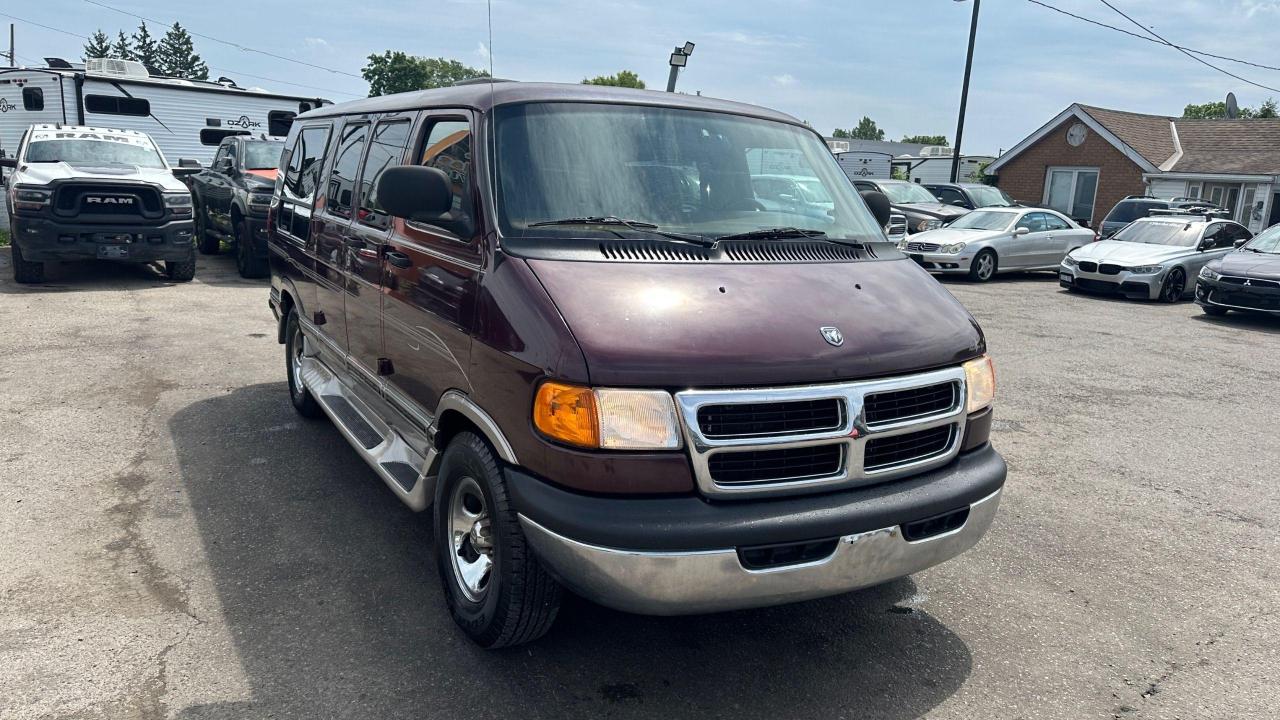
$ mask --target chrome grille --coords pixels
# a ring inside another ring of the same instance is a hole
[[[940,245],[935,243],[931,243],[912,241],[907,243],[907,250],[914,252],[934,252],[940,249]]]
[[[894,213],[890,215],[889,223],[886,227],[886,236],[891,240],[899,240],[907,235],[908,228],[906,216]]]
[[[699,489],[708,496],[749,496],[790,493],[867,484],[927,471],[947,463],[958,453],[966,419],[964,373],[958,367],[901,377],[830,385],[734,390],[690,390],[675,394]],[[838,422],[832,424],[832,408],[838,408]]]

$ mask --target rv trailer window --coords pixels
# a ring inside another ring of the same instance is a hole
[[[219,146],[225,138],[236,135],[249,135],[249,131],[207,127],[200,130],[200,141],[202,145],[211,146]]]
[[[35,87],[24,87],[22,91],[22,96],[24,109],[28,111],[42,111],[44,107],[43,89]]]
[[[139,116],[146,116],[150,115],[149,101],[145,99],[119,96],[93,95],[86,95],[84,99],[86,110],[91,113]]]
[[[272,136],[287,136],[293,121],[297,114],[289,111],[272,110],[268,112],[268,134]]]

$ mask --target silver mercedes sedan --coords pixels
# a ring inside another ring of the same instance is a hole
[[[1038,208],[1010,207],[979,209],[962,216],[944,228],[919,233],[899,243],[899,248],[930,272],[968,275],[970,279],[981,282],[989,281],[996,273],[1007,271],[1055,270],[1069,252],[1095,241],[1097,237],[1094,231],[1080,226],[1056,211]]]

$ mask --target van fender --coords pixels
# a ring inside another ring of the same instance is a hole
[[[457,411],[472,422],[483,434],[504,462],[514,465],[518,465],[515,451],[495,421],[477,404],[468,396],[460,390],[452,389],[443,393],[435,415],[437,426],[432,427],[431,432],[433,439],[438,429],[439,418],[449,411]]]

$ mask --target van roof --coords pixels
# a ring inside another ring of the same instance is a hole
[[[417,110],[436,107],[459,107],[485,111],[501,105],[540,102],[618,103],[714,111],[747,116],[805,126],[802,122],[790,115],[759,106],[692,95],[581,84],[555,83],[502,82],[476,83],[376,97],[325,106],[298,116],[302,120],[321,117]]]

